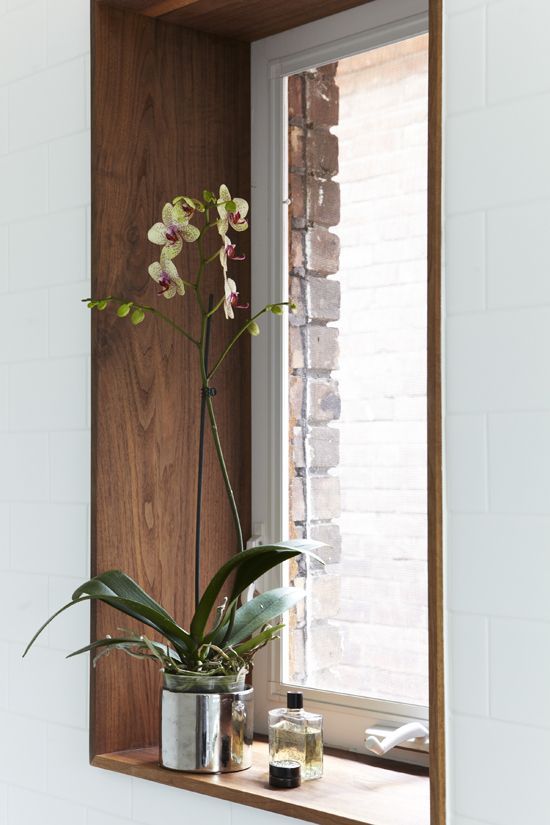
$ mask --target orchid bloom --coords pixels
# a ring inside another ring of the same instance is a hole
[[[225,275],[227,271],[228,258],[237,261],[241,261],[245,260],[246,255],[236,255],[236,245],[231,243],[231,241],[227,235],[224,235],[222,239],[223,243],[219,253],[221,265]]]
[[[233,319],[234,315],[233,308],[235,307],[241,309],[248,309],[250,305],[248,304],[239,304],[239,295],[235,281],[229,277],[225,277],[224,290],[225,288],[224,311],[226,319]]]
[[[164,247],[163,251],[168,258],[172,259],[180,253],[183,245],[183,241],[192,242],[198,238],[200,233],[198,228],[189,224],[189,220],[192,214],[188,215],[186,209],[179,204],[175,206],[167,202],[164,207],[162,213],[162,222],[157,223],[148,231],[148,240]]]
[[[218,225],[218,231],[222,237],[226,236],[229,225],[236,231],[244,231],[248,228],[248,224],[245,218],[248,212],[249,207],[247,201],[241,198],[232,198],[226,185],[221,185],[219,192],[219,200],[223,202],[217,206],[219,216]],[[226,202],[232,202],[236,208],[234,212],[228,212],[223,204]]]
[[[185,291],[184,283],[180,277],[176,268],[169,255],[165,251],[166,247],[161,254],[160,263],[156,261],[150,265],[148,270],[151,278],[158,283],[160,288],[158,294],[162,294],[166,299],[170,299],[177,294],[184,295]]]

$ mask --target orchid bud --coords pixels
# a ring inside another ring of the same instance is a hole
[[[277,304],[270,306],[270,311],[275,315],[283,315],[283,310],[281,306]]]
[[[121,318],[125,317],[129,314],[132,304],[132,302],[127,302],[129,303],[124,303],[119,306],[117,310],[117,315]]]
[[[138,307],[133,312],[131,316],[131,322],[133,325],[137,325],[141,323],[145,318],[145,314],[142,309]]]
[[[104,299],[97,302],[96,306],[99,311],[104,311],[107,306],[109,301]]]
[[[293,313],[295,313],[297,310],[297,304],[293,301],[292,300],[289,304],[289,310]]]
[[[260,328],[258,324],[254,321],[251,321],[248,326],[248,332],[253,336],[258,336],[260,333]]]

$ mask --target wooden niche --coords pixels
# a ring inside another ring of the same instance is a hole
[[[233,194],[250,200],[250,42],[367,2],[361,0],[122,0],[92,0],[92,296],[116,295],[153,303],[148,267],[159,252],[147,239],[147,229],[159,219],[163,204],[179,194],[198,195],[225,182]],[[116,567],[128,572],[184,625],[189,624],[194,604],[194,542],[200,387],[196,353],[181,336],[150,316],[136,329],[109,310],[92,316],[92,575]],[[430,783],[432,825],[444,825],[445,775],[444,763],[441,532],[440,337],[441,69],[441,0],[430,0],[429,302],[430,490],[431,511],[429,532],[431,721],[432,761]],[[182,784],[172,773],[156,768],[150,749],[158,744],[159,671],[121,655],[105,658],[91,676],[91,757],[94,764],[172,784]],[[218,424],[246,535],[250,535],[250,340],[244,335],[216,379]],[[204,470],[201,573],[202,589],[216,568],[236,551],[233,525],[211,439],[207,430]],[[221,782],[180,778],[184,787],[282,813],[289,812],[265,793],[263,779],[256,778],[256,797],[236,788],[239,782],[229,775]],[[352,819],[315,798],[311,803],[292,814],[318,823],[394,822],[366,812]],[[122,617],[101,604],[92,611],[92,639],[116,632]],[[164,312],[191,331],[197,322],[191,297],[162,303]],[[216,358],[232,331],[220,313],[213,322],[211,358]],[[250,296],[249,239],[247,233],[238,239],[248,259],[239,266],[239,288],[242,296]],[[357,788],[395,785],[395,773],[375,768],[376,777],[359,776]],[[196,270],[195,245],[184,245],[178,268],[192,277]],[[223,284],[219,268],[211,266],[205,288],[219,296]],[[141,627],[124,618],[124,627]]]

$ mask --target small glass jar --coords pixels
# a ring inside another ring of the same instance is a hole
[[[311,713],[303,710],[303,694],[299,692],[287,692],[287,707],[269,711],[269,764],[292,761],[298,762],[301,766],[301,777],[302,781],[320,778],[323,772],[323,756],[322,715]]]

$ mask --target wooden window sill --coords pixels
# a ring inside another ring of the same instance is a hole
[[[254,743],[252,768],[242,772],[212,775],[175,772],[158,766],[158,748],[150,748],[97,755],[91,760],[94,766],[149,780],[260,809],[293,817],[321,825],[430,825],[429,777],[377,767],[343,756],[325,755],[323,779],[305,783],[299,788],[291,790],[278,790],[269,787],[267,779],[268,751],[266,743],[258,741]]]

